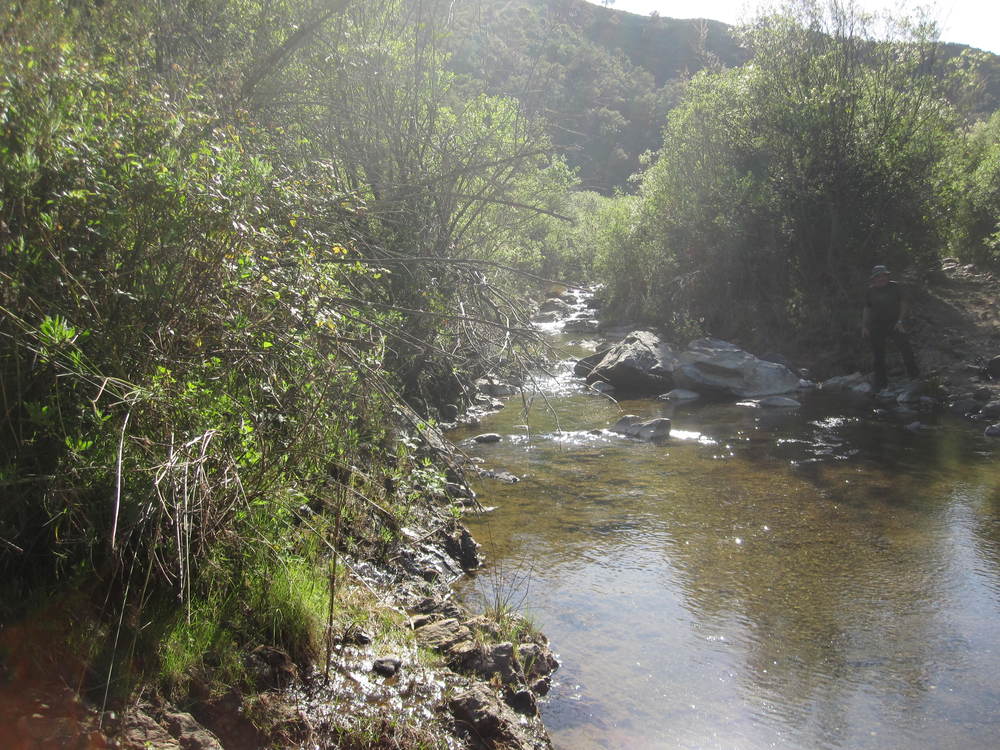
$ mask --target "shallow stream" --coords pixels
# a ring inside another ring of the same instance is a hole
[[[504,436],[498,444],[466,444],[467,453],[522,478],[516,485],[483,479],[476,487],[481,502],[496,509],[467,519],[487,558],[487,567],[463,584],[465,597],[520,607],[548,635],[563,664],[542,712],[558,750],[714,748],[992,750],[1000,745],[1000,446],[963,420],[878,410],[870,399],[806,397],[798,410],[765,410],[750,404],[698,403],[675,407],[655,399],[619,403],[585,391],[563,362],[526,414],[518,396],[477,427],[454,432],[453,441],[492,431]],[[673,418],[673,435],[665,443],[644,443],[602,431],[624,413]],[[557,338],[566,358],[587,354],[588,345]]]

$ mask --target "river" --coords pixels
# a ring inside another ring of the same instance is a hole
[[[820,750],[995,749],[1000,737],[1000,449],[965,420],[878,410],[872,401],[804,396],[802,409],[774,411],[747,404],[698,403],[675,407],[655,399],[615,402],[584,390],[564,361],[543,384],[526,414],[518,396],[475,428],[458,429],[450,438],[460,442],[480,432],[499,432],[504,438],[495,444],[463,443],[469,455],[522,478],[516,485],[485,479],[474,485],[483,504],[496,509],[466,518],[488,561],[484,569],[461,585],[467,601],[499,601],[524,611],[550,639],[563,664],[541,711],[558,750],[761,749]],[[673,434],[665,443],[646,443],[602,431],[624,413],[672,418]],[[566,359],[583,355],[593,346],[564,335],[554,339]]]

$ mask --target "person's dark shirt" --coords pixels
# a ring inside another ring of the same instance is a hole
[[[869,311],[869,326],[873,329],[880,329],[885,330],[890,329],[899,321],[903,299],[903,287],[895,281],[890,281],[886,285],[879,287],[870,286],[867,291],[865,304]]]

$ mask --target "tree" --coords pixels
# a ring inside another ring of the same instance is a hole
[[[866,269],[879,259],[900,268],[925,262],[937,252],[946,231],[936,170],[955,124],[952,110],[943,100],[931,26],[898,24],[891,39],[877,32],[872,19],[838,3],[801,2],[776,15],[766,15],[741,32],[754,57],[741,69],[701,73],[691,82],[682,105],[670,115],[661,153],[643,178],[641,212],[635,227],[619,243],[634,260],[617,266],[649,268],[648,282],[618,286],[617,308],[699,326],[716,334],[760,342],[784,340],[792,333],[812,342],[820,338],[850,352],[855,345],[856,289]]]

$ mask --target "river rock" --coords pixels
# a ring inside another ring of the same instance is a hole
[[[287,652],[275,646],[267,645],[260,645],[253,649],[245,658],[245,663],[247,670],[258,690],[263,691],[267,690],[276,691],[284,689],[298,679],[298,668]]]
[[[656,418],[649,420],[644,420],[636,415],[624,415],[609,430],[616,433],[645,440],[655,440],[669,437],[671,426],[671,420],[667,418]]]
[[[567,320],[563,326],[563,330],[568,333],[586,333],[596,331],[599,326],[598,321],[592,318],[573,317]]]
[[[679,357],[679,363],[673,373],[678,386],[700,391],[710,391],[740,398],[751,398],[786,393],[798,389],[799,376],[783,365],[760,359],[731,343],[717,339],[706,338],[693,341]]]
[[[701,395],[695,391],[679,388],[675,388],[668,392],[657,397],[659,400],[663,400],[675,402],[681,402],[692,401],[700,399]]]
[[[948,409],[951,413],[959,415],[978,414],[982,405],[978,400],[966,397],[961,397],[949,402]]]
[[[990,425],[985,429],[984,434],[987,437],[1000,437],[1000,423]]]
[[[504,703],[485,685],[475,684],[466,690],[458,693],[449,702],[449,707],[461,727],[467,728],[475,739],[475,747],[536,747],[537,745],[522,735],[521,721],[511,708]]]
[[[574,366],[574,374],[576,377],[587,378],[593,370],[604,358],[609,352],[610,348],[606,348],[600,350],[577,361]]]
[[[986,367],[986,372],[991,379],[1000,379],[1000,355],[991,358]]]
[[[372,666],[372,671],[384,677],[391,677],[398,673],[402,665],[401,659],[394,657],[383,657],[375,660]]]
[[[589,384],[600,380],[609,383],[619,390],[636,393],[648,393],[663,392],[674,387],[673,373],[679,362],[677,356],[669,344],[660,340],[656,334],[648,331],[633,331],[618,344],[612,347],[594,367],[587,377]]]
[[[182,712],[172,712],[168,711],[163,713],[161,721],[172,736],[176,738],[183,750],[223,750],[223,746],[219,740],[213,733],[197,722],[191,714]]]
[[[454,618],[448,618],[419,627],[415,631],[415,635],[419,644],[425,647],[442,652],[462,642],[470,641],[473,635],[471,630]]]
[[[849,375],[839,376],[833,377],[821,383],[821,390],[832,392],[846,392],[858,395],[867,395],[872,393],[873,389],[867,377],[858,371]]]
[[[503,397],[512,395],[519,392],[519,388],[507,383],[503,383],[492,378],[479,378],[473,383],[479,391],[491,397]]]
[[[590,388],[597,393],[606,394],[610,394],[614,393],[616,389],[612,384],[602,381],[596,381],[590,385]]]
[[[547,313],[552,312],[562,316],[568,316],[572,311],[572,307],[560,298],[553,297],[545,300],[538,308],[538,313]]]
[[[142,750],[146,748],[157,748],[157,750],[182,750],[179,742],[169,734],[167,730],[145,713],[139,710],[128,711],[123,724],[120,740],[121,746],[127,750]]]
[[[500,442],[502,440],[502,436],[496,433],[485,433],[473,437],[472,440],[477,443],[483,444]]]
[[[983,405],[980,412],[983,416],[991,419],[1000,417],[1000,400],[992,400]]]
[[[793,398],[782,396],[767,396],[762,398],[757,402],[761,407],[770,408],[797,408],[801,407],[801,403]]]
[[[532,321],[539,324],[553,323],[560,319],[560,315],[554,311],[548,311],[550,312],[538,313],[532,317]]]

